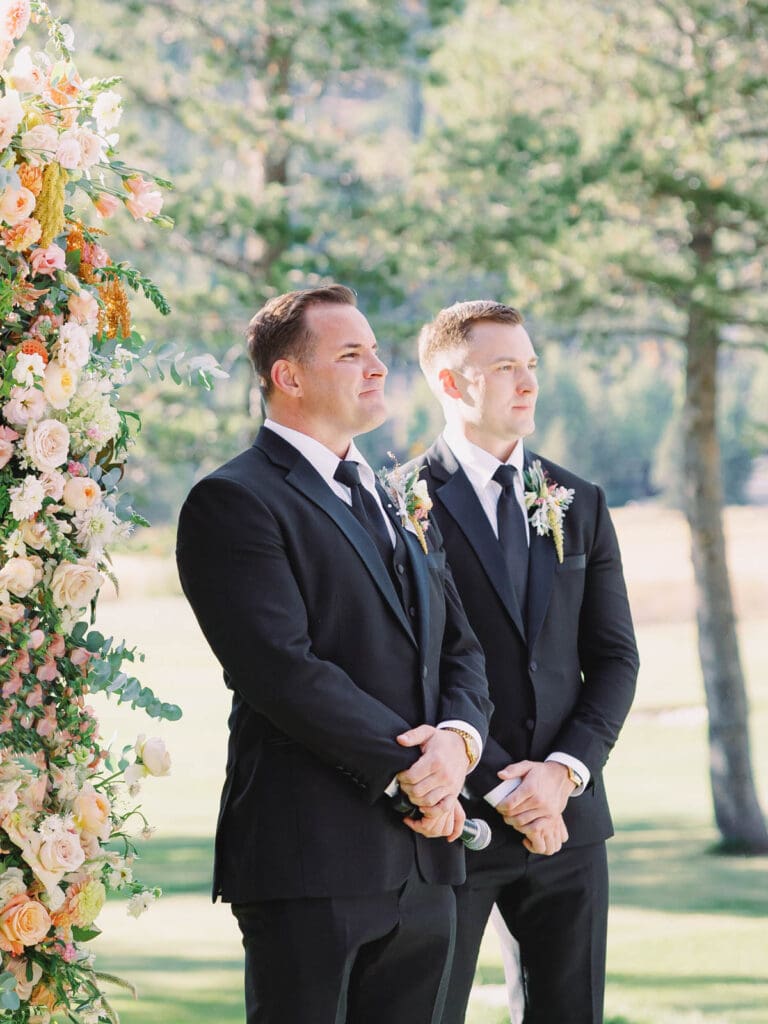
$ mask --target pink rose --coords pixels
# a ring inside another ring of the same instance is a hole
[[[26,450],[32,462],[40,472],[49,472],[66,462],[67,458],[70,438],[69,430],[64,424],[56,420],[46,419],[28,426],[25,436],[24,443]]]
[[[55,157],[56,161],[64,168],[69,170],[76,169],[82,160],[82,152],[80,143],[74,132],[66,131],[60,137]]]
[[[31,11],[29,0],[13,0],[6,4],[3,12],[1,25],[4,35],[11,39],[17,39],[21,37],[28,27]]]
[[[12,442],[0,439],[0,469],[5,467],[13,456],[14,447]]]
[[[163,203],[163,198],[161,193],[155,185],[139,176],[134,176],[124,181],[124,186],[131,195],[131,198],[125,200],[125,204],[129,211],[136,220],[148,220],[160,213]]]
[[[42,275],[53,277],[56,271],[65,269],[65,259],[66,255],[63,249],[54,243],[45,248],[37,249],[31,254],[30,263],[34,275]]]

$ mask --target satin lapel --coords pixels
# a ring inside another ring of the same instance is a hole
[[[415,589],[416,603],[418,614],[418,643],[423,656],[427,650],[429,622],[430,621],[428,568],[425,554],[416,535],[404,527],[396,510],[383,488],[377,484],[377,489],[384,508],[393,525],[403,540],[409,555]]]
[[[556,567],[556,554],[553,538],[549,536],[540,536],[531,528],[530,538],[528,592],[528,649],[533,650],[544,620],[550,600]],[[526,450],[525,461],[526,470],[533,457]]]
[[[297,450],[271,431],[263,428],[254,444],[265,452],[272,461],[289,468],[286,481],[327,514],[343,533],[354,548],[390,606],[393,612],[415,644],[416,640],[393,584],[372,539],[342,500],[335,495],[311,465]]]
[[[472,486],[460,465],[446,483],[435,490],[446,509],[456,521],[474,550],[495,590],[498,594],[523,639],[525,639],[525,631],[521,611],[505,566],[501,550],[492,528]]]

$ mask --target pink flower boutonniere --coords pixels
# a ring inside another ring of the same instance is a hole
[[[406,469],[399,464],[393,453],[388,452],[395,464],[391,470],[381,469],[378,475],[381,483],[394,505],[400,517],[403,527],[415,533],[425,554],[427,550],[425,534],[429,526],[428,516],[433,504],[429,495],[426,482],[419,479],[420,468]]]
[[[550,480],[538,459],[533,461],[523,475],[525,489],[524,497],[530,523],[539,536],[552,535],[559,563],[563,563],[563,522],[566,511],[574,499],[575,491],[558,485]]]

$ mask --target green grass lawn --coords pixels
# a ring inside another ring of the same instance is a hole
[[[706,723],[690,613],[689,581],[678,519],[642,508],[617,514],[638,627],[642,666],[636,704],[606,771],[618,832],[610,844],[612,887],[606,1020],[616,1024],[768,1024],[768,858],[724,858],[708,852],[718,837],[713,827],[707,776]],[[118,745],[132,740],[138,732],[164,735],[175,763],[171,778],[146,780],[143,805],[158,834],[144,846],[138,872],[146,883],[163,887],[164,897],[139,921],[128,917],[121,902],[109,903],[99,921],[105,933],[93,944],[100,968],[118,973],[137,985],[139,1001],[119,994],[114,998],[124,1024],[225,1024],[242,1021],[241,952],[237,931],[227,908],[210,902],[211,839],[224,765],[228,700],[217,669],[183,600],[174,593],[173,572],[163,560],[147,554],[117,561],[125,585],[122,599],[102,602],[99,626],[138,645],[148,655],[140,676],[160,695],[185,707],[182,722],[161,725],[97,699],[104,737],[116,735]],[[730,522],[739,572],[737,595],[743,603],[742,651],[750,685],[754,763],[757,779],[768,780],[768,652],[764,640],[768,625],[768,526],[751,510],[734,510]],[[503,1024],[507,1020],[500,955],[493,932],[485,938],[468,1024]],[[663,538],[660,551],[648,547],[655,535]]]

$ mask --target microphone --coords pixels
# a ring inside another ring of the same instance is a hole
[[[472,851],[479,851],[484,849],[491,843],[492,833],[490,827],[484,819],[471,819],[466,819],[459,838],[466,848]],[[402,791],[398,789],[397,793],[391,798],[393,809],[402,815],[417,820],[423,816],[419,808],[412,804]]]

